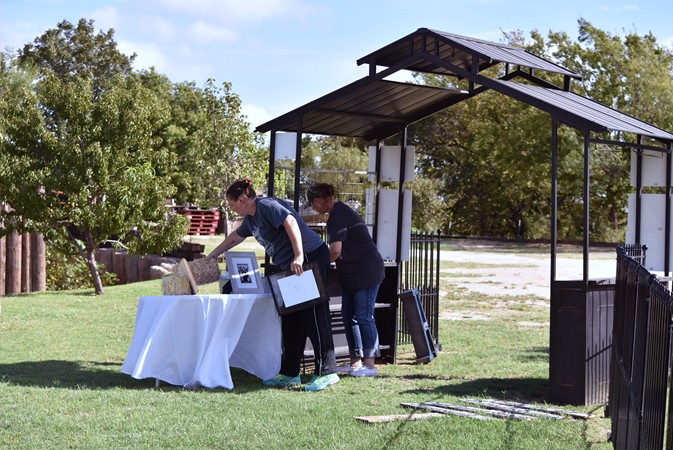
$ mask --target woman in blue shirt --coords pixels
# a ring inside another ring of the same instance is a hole
[[[327,286],[327,278],[330,262],[329,250],[319,235],[309,228],[294,209],[285,201],[271,197],[257,198],[251,179],[247,178],[235,182],[227,189],[226,196],[229,206],[238,214],[244,218],[242,224],[225,238],[207,257],[215,257],[237,245],[250,236],[254,236],[271,257],[273,263],[277,265],[283,270],[290,270],[298,275],[302,275],[304,262],[318,261],[324,285]],[[282,325],[283,349],[280,373],[271,379],[262,381],[264,385],[278,387],[287,387],[300,384],[300,367],[307,336],[316,350],[316,366],[313,378],[303,389],[310,391],[318,391],[339,381],[337,373],[333,339],[329,314],[329,303],[323,303],[315,306],[284,315],[281,319]]]

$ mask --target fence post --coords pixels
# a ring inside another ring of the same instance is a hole
[[[17,294],[21,292],[21,256],[22,242],[21,237],[15,230],[6,236],[6,276],[5,291],[7,295]]]
[[[20,236],[21,238],[21,292],[24,293],[31,292],[31,267],[30,260],[31,262],[30,233],[24,233]]]
[[[31,279],[31,292],[40,292],[46,290],[46,248],[43,235],[38,233],[31,233],[30,253]]]
[[[6,276],[5,278],[6,270],[6,250],[5,252],[6,244],[6,240],[3,235],[0,239],[0,296],[5,296],[5,286],[6,280],[5,282]]]

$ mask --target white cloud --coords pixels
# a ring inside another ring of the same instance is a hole
[[[134,64],[134,70],[147,69],[154,66],[158,73],[166,73],[170,66],[169,58],[154,44],[148,43],[139,43],[120,40],[117,42],[119,50],[126,55],[137,54]]]
[[[101,30],[105,32],[111,28],[116,30],[119,28],[119,24],[122,22],[121,17],[117,9],[113,6],[107,6],[102,8],[96,9],[90,12],[87,16],[94,20],[94,26],[96,31]]]
[[[193,40],[198,43],[210,43],[225,42],[229,43],[237,41],[237,33],[229,29],[208,24],[202,21],[199,21],[192,24],[189,28],[188,33]]]
[[[251,130],[260,125],[269,121],[274,118],[264,107],[252,103],[246,104],[245,101],[242,105],[242,113],[247,117],[247,121],[251,124]]]

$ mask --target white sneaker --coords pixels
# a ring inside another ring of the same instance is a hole
[[[356,368],[354,368],[349,371],[349,375],[351,376],[358,377],[374,377],[378,375],[378,372],[376,367],[372,368],[369,368],[363,365],[363,366]]]
[[[342,373],[346,374],[350,373],[350,371],[358,369],[364,366],[362,365],[354,367],[353,367],[349,364],[344,364],[344,365],[337,367],[337,373]]]

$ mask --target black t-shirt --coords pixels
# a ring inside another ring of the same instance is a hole
[[[351,293],[370,288],[382,282],[385,276],[383,260],[362,218],[349,206],[339,201],[334,206],[328,217],[327,226],[327,231],[330,243],[340,241],[342,245],[341,257],[336,260],[337,271],[342,288],[347,292]]]

